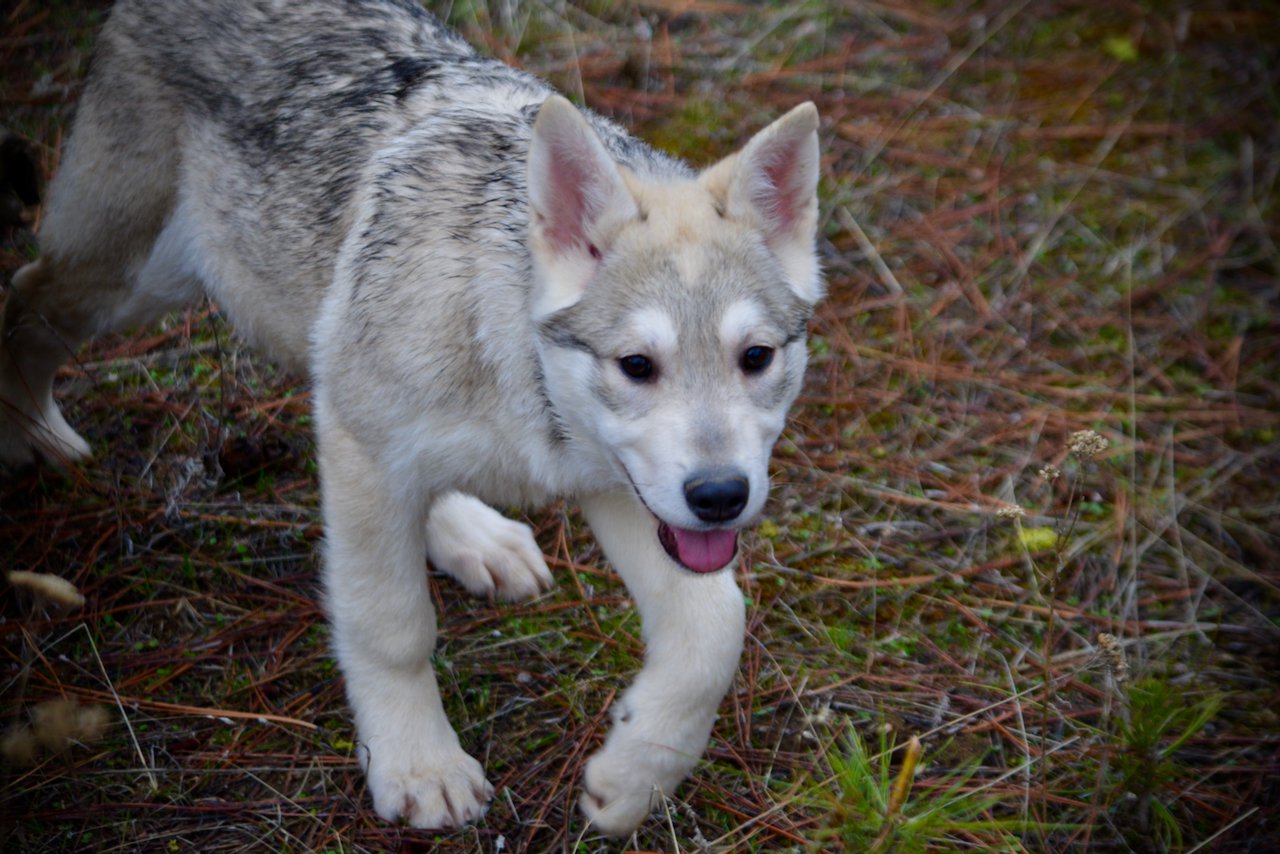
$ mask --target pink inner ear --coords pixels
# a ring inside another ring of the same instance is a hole
[[[547,219],[545,235],[558,251],[590,251],[593,247],[587,233],[590,221],[599,214],[600,183],[606,178],[600,175],[593,158],[594,152],[570,139],[558,139],[553,142],[548,165],[550,172],[546,177],[548,185],[554,189],[548,210],[543,213]]]
[[[771,221],[775,231],[786,232],[795,222],[798,215],[798,201],[795,197],[796,193],[794,177],[794,172],[798,165],[798,150],[794,143],[778,145],[767,157],[763,170],[769,185],[765,191],[761,206]]]

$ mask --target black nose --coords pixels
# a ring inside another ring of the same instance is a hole
[[[734,519],[741,513],[747,502],[749,494],[749,483],[744,477],[694,477],[685,482],[684,489],[687,503],[697,517],[706,522],[724,522]]]

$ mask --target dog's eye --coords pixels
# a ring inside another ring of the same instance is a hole
[[[634,354],[625,356],[619,359],[619,365],[624,374],[633,380],[640,382],[651,380],[656,374],[655,364],[645,355]]]
[[[746,349],[742,354],[740,361],[740,365],[743,371],[749,374],[761,373],[771,364],[775,349],[764,346],[753,346]]]

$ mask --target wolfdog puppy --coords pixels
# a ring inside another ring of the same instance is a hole
[[[51,395],[54,372],[76,346],[95,334],[141,324],[206,295],[217,301],[242,336],[313,381],[325,532],[324,583],[334,642],[356,724],[360,758],[378,814],[419,827],[457,826],[482,816],[492,788],[447,721],[430,662],[438,631],[423,556],[474,594],[514,600],[539,595],[553,580],[529,529],[489,506],[535,505],[557,495],[574,498],[641,611],[646,651],[643,668],[612,709],[613,729],[586,766],[580,809],[603,833],[628,834],[648,814],[655,791],[670,793],[698,761],[741,654],[745,608],[733,574],[739,529],[758,518],[766,499],[768,457],[805,372],[806,323],[824,290],[815,255],[818,116],[812,104],[798,106],[750,139],[739,152],[700,172],[661,155],[599,116],[577,109],[537,79],[480,55],[411,0],[122,0],[108,19],[45,212],[38,259],[17,272],[4,309],[0,373],[0,458],[19,462],[37,455],[64,462],[86,457],[91,448],[67,423]]]

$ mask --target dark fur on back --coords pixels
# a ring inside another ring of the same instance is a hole
[[[330,235],[324,246],[304,243],[283,250],[334,253],[354,191],[366,176],[350,165],[366,163],[382,141],[427,119],[438,105],[447,105],[452,114],[447,131],[432,140],[476,164],[452,189],[462,197],[473,189],[467,183],[513,182],[523,187],[521,170],[536,108],[503,113],[484,103],[486,93],[496,90],[524,93],[539,102],[553,91],[537,78],[482,55],[413,0],[321,0],[305,3],[196,0],[180,3],[124,0],[113,9],[109,26],[114,38],[127,39],[130,33],[147,32],[150,39],[130,46],[173,93],[173,99],[199,132],[219,134],[228,152],[257,175],[257,186],[239,186],[228,196],[246,202],[226,211],[226,216],[242,216],[250,209],[269,221],[242,225],[249,229],[288,227],[300,217],[312,219],[309,232]],[[593,125],[618,161],[640,172],[680,171],[682,166],[649,148],[612,123],[591,115]],[[122,122],[128,123],[128,99],[118,99]],[[283,209],[272,200],[290,199]],[[114,50],[109,38],[100,50]],[[469,108],[467,92],[476,93]]]

